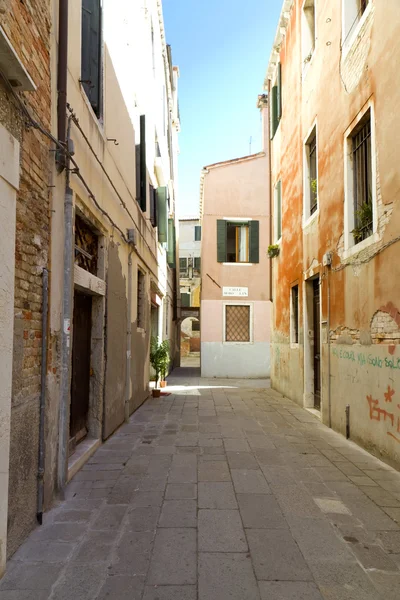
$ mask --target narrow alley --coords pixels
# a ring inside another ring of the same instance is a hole
[[[164,396],[148,400],[96,453],[68,486],[65,500],[44,516],[44,525],[36,529],[13,556],[0,586],[0,600],[139,600],[324,600],[398,600],[400,585],[400,474],[324,425],[313,414],[267,387],[267,380],[252,381],[200,379],[198,369],[177,369],[169,379]]]

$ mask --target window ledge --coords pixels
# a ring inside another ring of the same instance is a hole
[[[355,43],[360,33],[363,26],[369,17],[372,12],[372,2],[370,1],[367,6],[364,12],[356,26],[354,30],[349,37],[343,44],[342,49],[342,60],[344,60],[351,49]]]
[[[97,117],[91,105],[83,86],[80,82],[79,85],[81,94],[92,118],[95,123],[101,137],[104,143],[106,143],[106,139],[104,127],[104,123],[102,118]]]
[[[319,204],[318,207],[316,211],[305,220],[303,215],[303,219],[302,228],[304,229],[308,228],[317,218],[319,215]]]
[[[380,241],[380,235],[376,232],[364,240],[352,246],[344,251],[343,256],[344,260],[353,256],[359,253],[370,246]]]
[[[222,265],[225,266],[252,266],[257,263],[241,262],[223,262]]]
[[[247,346],[249,345],[253,345],[254,343],[253,341],[247,342],[237,342],[223,341],[223,344],[226,345],[230,345],[243,346],[243,345]]]

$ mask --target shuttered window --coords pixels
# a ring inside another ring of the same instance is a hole
[[[168,188],[165,186],[157,188],[157,214],[158,236],[158,241],[161,243],[167,243],[168,239]]]
[[[190,294],[188,293],[181,293],[181,306],[184,307],[190,307]]]
[[[200,271],[201,267],[201,258],[199,257],[194,257],[194,268],[196,271]]]
[[[195,226],[195,241],[201,241],[201,226]]]
[[[167,261],[170,268],[176,268],[176,233],[174,219],[170,218],[168,221],[168,238],[167,257]]]
[[[279,124],[282,114],[282,76],[281,65],[279,62],[277,69],[276,81],[275,85],[271,88],[270,107],[270,138],[273,139]]]
[[[147,207],[147,178],[146,155],[146,119],[145,115],[140,115],[140,135],[139,158],[138,170],[137,174],[139,177],[139,203],[142,211],[146,213]]]
[[[156,192],[152,185],[150,185],[149,188],[150,213],[150,221],[153,227],[157,227],[157,199]]]
[[[247,263],[259,263],[259,221],[230,222],[225,220],[217,220],[217,262]]]
[[[274,194],[274,213],[275,229],[274,234],[275,242],[277,242],[281,239],[282,233],[282,190],[281,181],[278,181],[275,187]]]
[[[100,117],[101,111],[101,8],[101,4],[100,0],[82,0],[81,47],[81,84],[97,117]]]

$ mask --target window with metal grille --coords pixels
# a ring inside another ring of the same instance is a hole
[[[373,231],[372,183],[371,130],[371,116],[369,110],[358,127],[351,136],[351,154],[353,170],[354,228],[352,232],[356,244],[372,235]]]
[[[180,270],[180,274],[186,274],[187,272],[188,266],[188,262],[187,258],[180,258],[179,260]]]
[[[250,305],[225,305],[225,342],[251,342],[250,331]]]
[[[304,164],[305,170],[304,183],[305,181],[304,194],[304,217],[306,219],[316,212],[318,207],[318,179],[317,156],[317,130],[315,125],[305,144],[305,159]]]
[[[292,302],[291,311],[291,320],[292,318],[291,327],[291,342],[297,344],[299,343],[299,289],[298,285],[294,285],[291,290],[291,304]]]
[[[145,328],[145,276],[140,269],[138,269],[137,276],[137,328]]]

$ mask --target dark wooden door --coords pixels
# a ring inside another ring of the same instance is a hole
[[[315,279],[313,282],[313,319],[314,343],[313,347],[314,357],[313,364],[314,362],[314,407],[320,410],[321,402],[321,366],[320,347],[320,300],[319,279]]]
[[[92,305],[92,297],[75,292],[74,299],[73,330],[72,366],[71,400],[70,409],[70,453],[72,453],[77,443],[85,437],[87,433],[87,422],[89,406],[90,378],[91,329]]]

